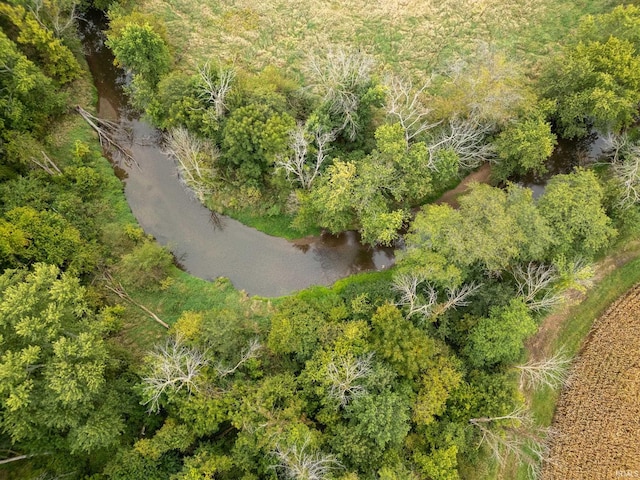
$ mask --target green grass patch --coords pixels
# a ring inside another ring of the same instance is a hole
[[[365,272],[353,275],[336,281],[332,288],[337,293],[341,293],[348,287],[354,285],[360,286],[377,282],[384,280],[391,282],[394,272],[393,268],[381,271]]]
[[[269,307],[269,302],[258,298],[250,298],[246,294],[235,289],[228,279],[221,278],[211,282],[192,276],[174,267],[167,278],[155,289],[129,289],[128,293],[134,301],[144,306],[153,312],[162,320],[171,326],[175,324],[184,312],[207,312],[238,317],[250,314],[261,316]],[[129,303],[123,303],[126,309],[123,319],[123,328],[119,336],[120,343],[142,352],[150,349],[167,335],[167,330],[158,323],[142,309]]]
[[[190,275],[176,268],[160,289],[149,291],[139,291],[135,293],[136,300],[146,305],[152,305],[155,313],[170,325],[174,324],[184,311],[203,311],[235,308],[249,297],[235,289],[229,280],[221,278],[213,282],[209,282]]]
[[[318,235],[322,232],[320,228],[309,228],[304,231],[297,230],[291,226],[294,217],[290,215],[279,214],[279,215],[262,215],[253,211],[247,210],[238,211],[236,210],[229,210],[224,213],[248,226],[272,236],[280,237],[291,240],[314,235]]]

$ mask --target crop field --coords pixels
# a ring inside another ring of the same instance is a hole
[[[640,446],[638,434],[640,430],[640,334],[640,286],[636,286],[612,305],[595,324],[583,350],[574,367],[568,388],[562,393],[557,408],[553,426],[555,433],[549,464],[543,478],[550,480],[564,480],[634,478],[640,477]]]
[[[608,0],[369,0],[316,1],[308,0],[200,0],[143,0],[139,9],[164,19],[179,64],[191,68],[208,58],[231,63],[256,71],[271,65],[295,71],[300,69],[307,57],[340,46],[360,49],[374,56],[382,69],[390,68],[417,78],[445,65],[457,56],[472,53],[483,43],[505,52],[510,59],[531,64],[548,54],[553,45],[566,34],[584,14],[601,12],[619,2]]]

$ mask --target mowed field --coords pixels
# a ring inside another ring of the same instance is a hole
[[[640,477],[640,284],[614,303],[596,323],[572,371],[569,386],[561,395],[554,419],[553,427],[555,438],[548,467],[543,478],[547,480],[599,480]]]
[[[139,4],[142,11],[159,16],[165,21],[169,38],[180,66],[190,68],[208,59],[232,63],[257,72],[269,64],[295,72],[300,69],[310,54],[319,54],[337,46],[356,48],[371,54],[377,59],[380,69],[390,68],[418,79],[445,65],[454,58],[472,53],[482,44],[488,44],[506,54],[512,60],[531,64],[547,55],[584,14],[601,12],[620,2],[605,0],[346,0],[339,1],[294,0],[144,0]]]

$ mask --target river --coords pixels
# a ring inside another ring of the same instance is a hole
[[[106,46],[98,17],[88,16],[81,26],[86,58],[90,68],[98,94],[98,115],[103,118],[118,121],[132,132],[130,149],[138,165],[117,164],[116,171],[124,183],[125,196],[134,215],[145,232],[154,236],[159,243],[168,247],[184,270],[195,276],[211,281],[221,276],[229,278],[235,287],[252,295],[269,296],[280,296],[314,285],[329,285],[341,278],[360,272],[385,269],[394,264],[394,249],[361,245],[357,232],[346,232],[338,236],[328,235],[307,238],[293,242],[267,235],[230,218],[213,214],[198,202],[179,180],[176,165],[162,150],[160,144],[161,134],[128,109],[123,87],[127,80],[125,74],[113,65],[113,56]]]

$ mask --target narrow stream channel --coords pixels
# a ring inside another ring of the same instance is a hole
[[[122,88],[126,81],[124,73],[113,65],[113,56],[105,45],[100,16],[88,15],[86,21],[81,21],[81,30],[87,59],[98,93],[98,115],[122,123],[133,132],[131,150],[137,162],[137,166],[120,165],[116,170],[125,183],[125,194],[133,213],[144,230],[170,249],[184,270],[200,278],[211,280],[221,276],[229,278],[237,289],[241,289],[252,295],[279,296],[314,285],[328,285],[343,277],[359,272],[386,269],[394,263],[394,249],[368,247],[361,244],[356,232],[346,232],[338,236],[325,235],[292,242],[267,235],[225,216],[214,216],[192,196],[179,180],[174,162],[163,153],[159,143],[160,133],[128,110]]]

